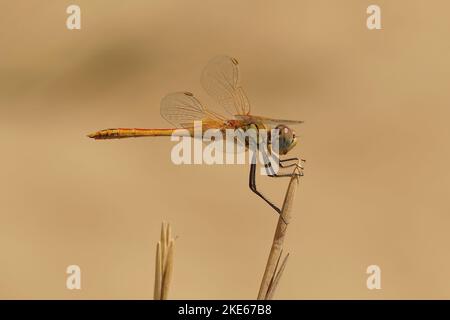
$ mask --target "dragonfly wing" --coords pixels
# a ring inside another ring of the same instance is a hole
[[[303,123],[303,121],[297,120],[291,120],[277,119],[258,116],[251,115],[235,115],[235,119],[241,120],[252,123],[257,122],[274,125],[282,124],[289,125],[297,125]]]
[[[228,56],[222,55],[214,58],[208,63],[203,72],[201,78],[202,85],[205,91],[213,98],[231,115],[245,115],[250,113],[250,103],[243,89],[240,85],[240,78],[238,62],[237,60]]]
[[[206,125],[212,128],[219,128],[224,125],[225,120],[223,117],[213,112],[208,111],[192,93],[188,92],[177,92],[166,95],[161,101],[160,112],[162,117],[174,126],[178,128],[192,128],[194,124],[194,121],[202,121]]]

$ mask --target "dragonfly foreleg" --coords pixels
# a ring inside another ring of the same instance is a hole
[[[288,158],[290,159],[285,159],[279,160],[279,166],[282,168],[288,168],[295,167],[293,171],[294,172],[289,173],[279,174],[275,172],[270,162],[266,163],[265,166],[266,171],[268,176],[277,178],[282,177],[303,176],[303,170],[304,168],[302,164],[306,161],[305,160],[297,158]],[[289,162],[290,161],[294,161],[295,162],[287,165],[283,163],[285,162]]]
[[[282,168],[297,167],[300,169],[304,169],[303,165],[306,160],[295,157],[296,158],[280,159],[279,162],[279,166]],[[286,162],[291,162],[289,161],[294,161],[294,163],[288,164],[283,164]]]

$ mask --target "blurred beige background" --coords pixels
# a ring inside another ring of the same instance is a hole
[[[159,101],[168,91],[189,90],[204,98],[199,79],[201,70],[210,58],[218,54],[228,54],[240,59],[243,83],[255,114],[306,121],[299,131],[301,143],[292,153],[307,159],[306,176],[302,179],[285,248],[292,254],[275,298],[284,299],[311,299],[450,298],[450,206],[449,89],[450,55],[448,1],[361,1],[236,1],[175,0],[143,1],[75,1],[82,9],[82,31],[66,30],[66,9],[73,1],[4,1],[0,14],[0,284],[0,298],[124,299],[152,299],[155,246],[162,220],[170,221],[177,237],[172,299],[250,299],[256,297],[277,219],[273,211],[248,189],[248,166],[174,166],[169,159],[173,143],[166,138],[94,141],[84,136],[91,131],[112,127],[166,127],[159,114]],[[383,31],[369,31],[366,27],[366,6],[375,3],[381,6]],[[259,177],[260,188],[280,203],[287,182]],[[65,286],[67,265],[76,264],[82,268],[82,291],[68,291]],[[373,263],[382,268],[382,289],[370,291],[366,288],[366,268]]]

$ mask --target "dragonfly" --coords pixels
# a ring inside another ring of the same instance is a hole
[[[245,131],[249,129],[259,130],[263,129],[269,131],[274,127],[279,130],[278,153],[281,157],[286,155],[297,145],[298,137],[291,126],[303,123],[304,121],[275,119],[251,114],[249,100],[240,83],[240,74],[239,63],[235,58],[224,55],[219,55],[208,62],[201,75],[201,83],[204,90],[219,105],[225,110],[227,116],[205,107],[191,92],[176,92],[167,94],[160,102],[160,115],[174,127],[161,129],[149,128],[119,128],[105,129],[91,133],[87,137],[99,140],[144,137],[171,136],[176,130],[185,129],[193,137],[195,121],[201,121],[202,131],[213,129],[223,132],[228,129],[241,130]],[[303,165],[306,160],[297,157],[285,158],[277,157],[279,168],[290,168],[288,173],[275,172],[271,167],[270,162],[265,164],[267,176],[275,178],[284,177],[303,176]],[[262,199],[280,215],[282,210],[263,194],[259,190],[256,185],[256,161],[252,161],[250,165],[249,182],[249,189]],[[269,135],[267,143],[271,144]]]

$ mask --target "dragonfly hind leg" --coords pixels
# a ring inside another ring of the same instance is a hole
[[[303,167],[302,165],[305,160],[296,158],[291,158],[289,159],[279,160],[280,167],[285,168],[295,167],[292,173],[286,174],[279,174],[275,173],[270,163],[270,161],[265,165],[265,169],[269,177],[282,177],[303,176]],[[274,209],[277,213],[281,215],[281,209],[278,207],[271,201],[265,197],[262,193],[257,190],[256,185],[256,158],[254,158],[250,166],[249,182],[249,186],[251,190],[261,198]],[[289,161],[296,161],[292,164],[286,165],[282,164]],[[281,218],[285,224],[287,224],[282,215]],[[302,162],[299,164],[298,162]]]
[[[256,185],[256,163],[252,163],[250,167],[249,182],[249,186],[252,191],[260,197],[267,203],[279,214],[281,214],[281,209],[279,208],[269,200],[260,192],[257,190]]]

